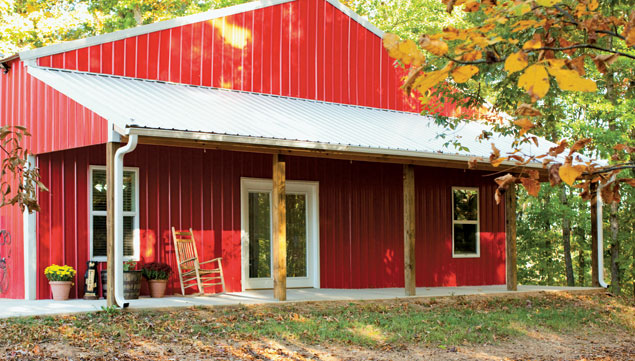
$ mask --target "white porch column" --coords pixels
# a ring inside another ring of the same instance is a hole
[[[37,255],[36,232],[36,213],[34,212],[29,213],[26,209],[23,214],[23,244],[24,266],[24,300],[36,300],[37,265]],[[29,155],[27,161],[27,168],[30,169],[36,167],[36,159],[34,155]]]

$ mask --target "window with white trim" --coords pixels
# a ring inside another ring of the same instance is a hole
[[[452,187],[452,225],[453,257],[480,257],[479,214],[479,196],[477,188]]]
[[[91,166],[89,169],[89,213],[90,211],[89,223],[91,254],[91,259],[98,261],[106,261],[106,227],[107,203],[106,168],[102,166]],[[138,186],[138,168],[125,168],[123,180],[123,210],[124,258],[127,260],[137,260],[139,257],[139,214],[138,205],[139,201]]]

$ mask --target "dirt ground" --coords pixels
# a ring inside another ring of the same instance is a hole
[[[401,361],[424,360],[635,360],[635,337],[631,335],[599,335],[580,337],[549,334],[534,334],[522,340],[507,341],[490,345],[467,345],[455,347],[441,348],[409,346],[396,349],[388,347],[369,349],[336,345],[328,346],[318,346],[268,340],[245,342],[219,340],[211,344],[202,344],[184,347],[174,344],[138,344],[122,345],[121,349],[108,354],[87,353],[66,345],[51,343],[42,343],[30,349],[6,349],[1,352],[0,359],[7,360],[273,360],[288,360],[292,361],[319,360],[331,361],[340,360],[388,360]]]

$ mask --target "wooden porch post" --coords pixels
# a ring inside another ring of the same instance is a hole
[[[102,291],[106,292],[107,303],[107,307],[116,306],[114,288],[115,284],[114,279],[115,279],[114,242],[115,238],[114,227],[114,216],[115,206],[114,185],[115,181],[114,168],[114,160],[116,151],[120,147],[120,143],[114,142],[108,142],[106,146],[106,175],[107,197],[107,222],[106,226],[107,236],[106,240],[107,252],[107,289]]]
[[[516,236],[516,183],[511,183],[505,193],[505,222],[506,244],[506,285],[508,291],[517,291],[517,259]]]
[[[403,192],[404,214],[404,264],[405,292],[406,296],[412,296],[416,295],[416,275],[415,238],[416,227],[415,226],[415,186],[414,165],[403,165]]]
[[[599,280],[598,267],[599,261],[598,256],[598,238],[597,215],[597,183],[592,183],[590,189],[591,195],[590,206],[591,228],[591,258],[592,280],[592,287],[600,287]]]
[[[273,258],[274,298],[281,301],[286,301],[286,278],[287,274],[286,267],[286,179],[285,169],[286,171],[284,156],[275,154],[273,156],[273,175],[272,210],[273,232],[273,250],[272,248]]]

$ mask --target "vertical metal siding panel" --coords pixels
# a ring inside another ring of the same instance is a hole
[[[126,59],[126,47],[125,40],[118,40],[113,43],[113,72],[112,74],[121,76],[125,75]]]
[[[298,61],[299,78],[298,79],[298,97],[305,98],[311,98],[311,94],[309,90],[309,85],[312,79],[309,67],[313,60],[310,53],[310,50],[312,46],[311,29],[311,19],[315,18],[310,14],[309,8],[312,1],[309,0],[299,2],[298,11],[298,20],[295,25],[296,29],[297,38],[299,45],[297,50],[299,54]]]
[[[37,236],[38,236],[37,247],[37,289],[36,296],[38,299],[47,298],[48,292],[48,285],[44,282],[42,278],[45,268],[50,264],[49,259],[50,235],[50,211],[46,211],[50,208],[50,192],[38,191],[38,199],[42,211],[38,213]],[[38,158],[38,165],[40,170],[41,180],[45,185],[50,185],[51,164],[49,155],[40,155]]]
[[[65,64],[64,63],[64,55],[63,53],[61,54],[56,54],[51,56],[51,66],[57,68],[63,68]]]
[[[192,69],[192,57],[193,47],[192,24],[186,25],[181,28],[181,37],[180,46],[177,48],[173,48],[172,51],[180,55],[180,75],[177,81],[188,84],[192,84],[192,79],[191,75]]]
[[[52,63],[52,59],[51,56],[47,56],[38,59],[38,65],[45,67],[50,67]]]
[[[197,23],[192,25],[191,38],[191,48],[190,71],[190,83],[196,85],[201,85],[202,83],[201,73],[202,59],[202,42],[203,28],[202,23]]]
[[[334,100],[334,62],[334,48],[335,40],[334,42],[335,8],[331,5],[325,2],[324,7],[324,66],[323,70],[324,84],[323,83],[324,88],[323,92],[324,96],[323,100],[333,102]]]
[[[223,72],[223,61],[224,63],[223,54],[223,44],[222,29],[218,29],[216,25],[213,28],[213,42],[212,73],[212,87],[221,87]]]
[[[243,90],[248,91],[253,91],[254,87],[253,83],[254,81],[254,71],[253,67],[254,57],[254,11],[244,13],[244,26],[250,35],[249,40],[243,49],[242,62],[242,69],[241,73],[243,78],[242,82],[243,84]]]
[[[291,3],[285,3],[282,7],[281,32],[281,87],[280,94],[284,96],[291,96],[290,83],[292,74],[291,71],[291,37],[293,36],[291,32],[291,25],[292,23],[291,18],[293,15],[291,5]]]
[[[77,159],[75,162],[74,175],[76,182],[76,187],[74,191],[76,196],[73,218],[75,218],[75,242],[77,249],[76,253],[78,265],[85,267],[87,262],[90,258],[90,244],[88,214],[88,166],[89,162],[88,153],[81,149],[76,151]],[[83,288],[78,280],[78,295],[83,295]],[[78,272],[80,278],[83,273]]]
[[[272,7],[272,45],[270,49],[272,53],[271,66],[271,93],[278,95],[282,94],[282,77],[284,73],[282,69],[282,38],[283,32],[282,28],[283,24],[283,7],[279,6],[277,7]]]
[[[170,29],[169,71],[169,81],[174,82],[181,82],[181,66],[182,64],[181,59],[182,27],[178,27]]]
[[[64,58],[64,68],[66,69],[73,70],[77,70],[77,50],[73,50],[63,54]]]
[[[124,75],[128,77],[136,77],[137,65],[138,61],[137,56],[137,37],[132,37],[125,39],[124,44],[125,49],[124,52],[125,55],[123,60],[124,64]]]
[[[265,31],[265,23],[264,19],[265,9],[253,12],[253,29],[252,38],[253,46],[252,50],[253,54],[252,56],[253,60],[252,67],[252,74],[253,92],[264,92],[264,82],[266,70],[265,66],[266,58],[265,60],[266,52],[264,51],[265,41],[269,35]]]
[[[212,86],[212,76],[214,41],[214,30],[210,22],[202,22],[202,29],[203,33],[202,38],[202,82],[201,82],[203,86]]]
[[[136,59],[135,63],[131,64],[130,66],[135,68],[135,76],[141,78],[148,78],[148,35],[144,34],[136,38]]]
[[[161,42],[161,32],[153,32],[148,35],[147,46],[147,64],[142,66],[147,67],[147,78],[154,80],[158,79],[159,75],[159,69],[158,71]]]
[[[101,45],[101,72],[105,74],[113,74],[113,50],[114,48],[113,43],[106,43]]]
[[[79,277],[85,273],[85,266],[78,264],[77,259],[76,228],[76,223],[77,217],[73,210],[77,209],[76,196],[77,183],[75,177],[75,158],[73,152],[64,152],[62,168],[63,174],[63,182],[62,186],[63,192],[63,204],[62,208],[63,212],[63,233],[64,263],[71,266],[76,270]],[[73,286],[71,293],[71,298],[77,298],[79,295],[79,283],[77,280]]]
[[[101,48],[100,44],[95,46],[91,46],[89,49],[89,71],[91,72],[98,73],[102,71],[102,66],[103,61],[101,53]]]
[[[89,59],[88,54],[89,48],[82,48],[77,50],[77,70],[82,71],[89,71]]]
[[[327,46],[326,35],[327,30],[325,20],[326,15],[325,12],[326,3],[322,0],[317,0],[317,33],[316,37],[317,43],[316,77],[316,85],[317,87],[316,92],[317,100],[325,100],[326,80],[326,50]]]
[[[171,37],[171,29],[167,29],[160,32],[160,37],[158,69],[158,80],[165,81],[170,81],[170,65]]]
[[[345,65],[345,59],[346,49],[344,49],[345,45],[342,41],[342,34],[345,29],[343,25],[345,15],[341,11],[334,10],[333,14],[332,37],[332,48],[334,60],[332,64],[332,69],[330,70],[333,81],[332,85],[333,89],[332,97],[332,101],[339,102],[343,102],[343,91],[345,79],[342,77],[343,69]]]

